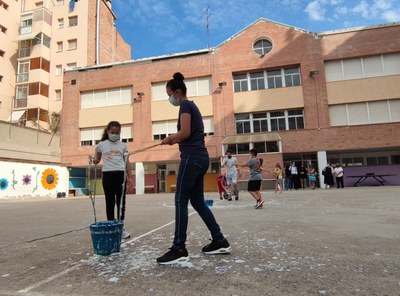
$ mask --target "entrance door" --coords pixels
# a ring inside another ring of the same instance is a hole
[[[166,166],[164,165],[160,165],[158,168],[158,184],[159,192],[161,193],[165,193],[166,191]]]

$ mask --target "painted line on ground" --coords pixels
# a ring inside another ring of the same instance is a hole
[[[75,270],[84,265],[84,263],[79,263],[59,273],[47,278],[18,291],[19,294],[24,294],[30,292],[30,291],[46,284],[66,274]],[[132,242],[136,241],[144,237],[164,228],[170,225],[175,223],[175,220],[172,221],[152,230],[137,237],[131,239],[120,244],[123,245],[128,244]],[[190,216],[198,212],[194,211],[188,214],[188,216]]]

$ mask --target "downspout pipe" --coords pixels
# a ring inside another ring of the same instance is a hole
[[[96,65],[99,65],[100,63],[100,10],[101,0],[97,0],[97,4],[96,21]]]

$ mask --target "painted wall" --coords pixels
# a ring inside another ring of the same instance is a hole
[[[68,185],[69,173],[67,168],[65,167],[53,165],[46,165],[30,163],[8,162],[0,161],[0,198],[31,196],[44,196],[57,197],[57,192],[63,192],[68,193]]]
[[[400,165],[384,165],[380,166],[373,166],[351,167],[344,167],[344,183],[345,187],[350,187],[354,185],[359,178],[351,178],[348,176],[359,176],[371,173],[375,173],[375,175],[394,175],[392,176],[384,176],[383,178],[386,180],[385,185],[400,185]],[[381,184],[372,178],[368,178],[359,186],[377,186]]]

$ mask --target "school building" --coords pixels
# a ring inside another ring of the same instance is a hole
[[[167,135],[176,132],[178,109],[169,104],[164,86],[176,71],[183,73],[188,90],[188,98],[198,105],[203,116],[205,140],[211,159],[209,171],[206,176],[205,190],[216,191],[215,180],[219,172],[220,157],[230,148],[241,162],[247,160],[249,149],[256,148],[264,162],[264,189],[272,186],[274,177],[271,173],[276,163],[284,164],[295,160],[316,167],[322,180],[321,172],[328,162],[340,162],[344,166],[346,186],[350,186],[357,180],[349,177],[371,173],[389,175],[384,178],[387,184],[400,184],[400,41],[400,23],[396,23],[326,32],[315,33],[265,19],[259,19],[219,45],[213,48],[129,61],[77,68],[66,72],[64,76],[64,98],[62,108],[61,161],[72,169],[71,180],[81,178],[76,186],[84,186],[83,180],[88,164],[88,155],[93,153],[107,123],[117,119],[122,125],[122,139],[127,143],[131,152],[157,143]],[[174,190],[179,159],[178,145],[157,147],[132,155],[130,159],[136,174],[137,191],[170,192]],[[249,172],[243,171],[241,180],[247,180]]]

